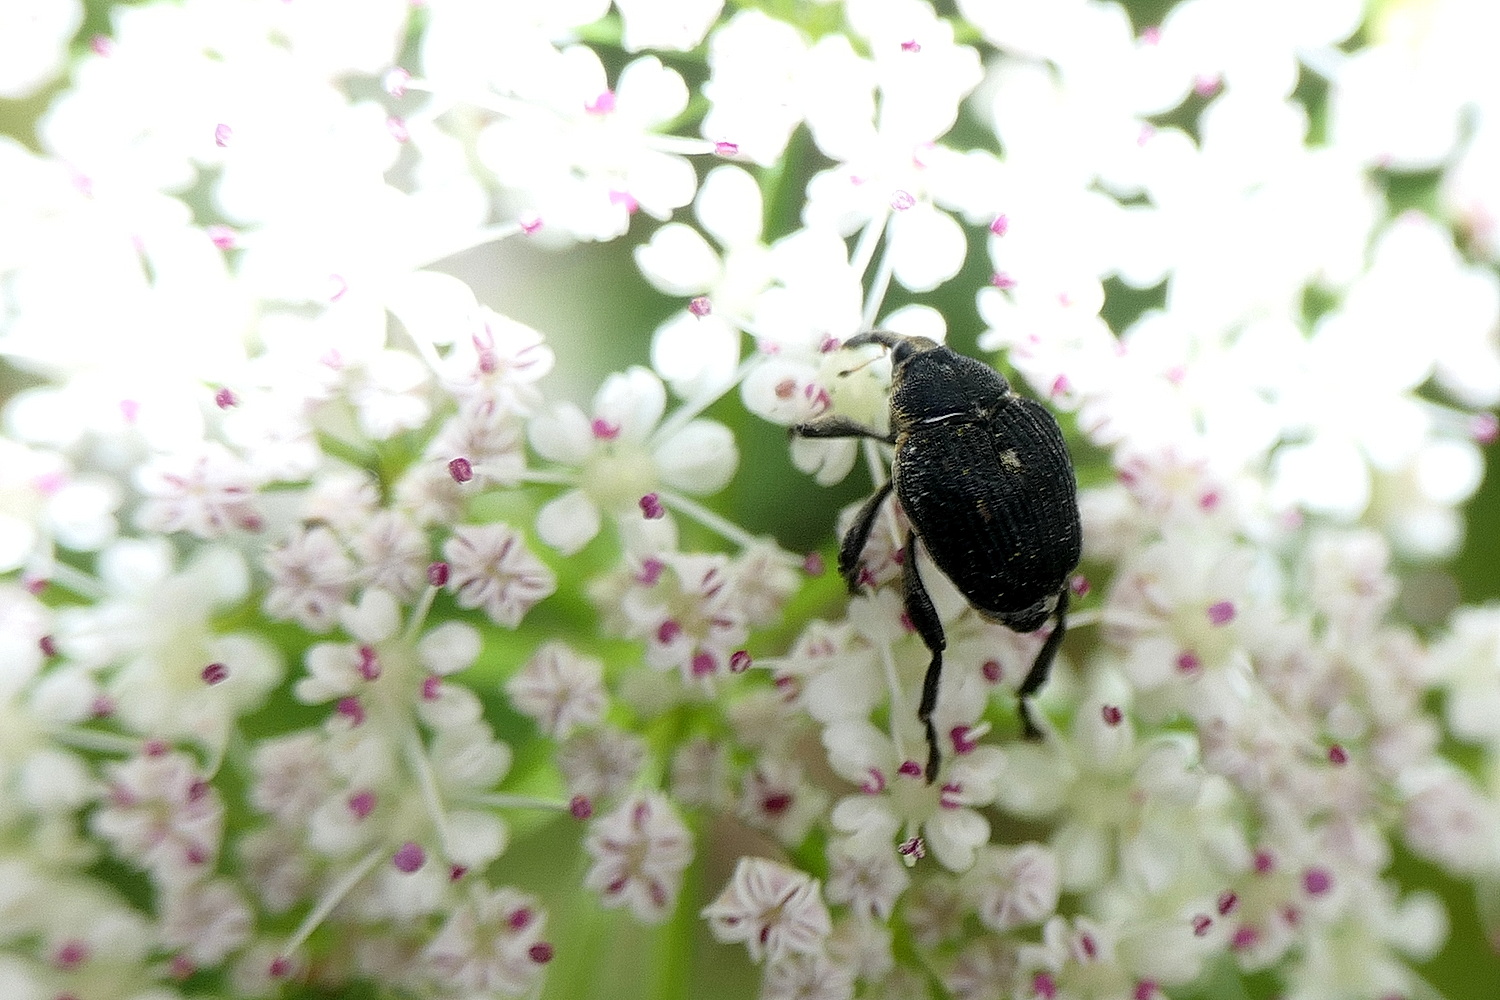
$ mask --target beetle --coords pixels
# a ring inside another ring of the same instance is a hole
[[[882,503],[892,490],[911,527],[904,542],[902,585],[906,614],[931,654],[918,710],[929,750],[925,778],[934,782],[942,755],[933,722],[946,640],[942,625],[916,565],[918,542],[979,615],[1022,634],[1037,631],[1050,619],[1055,622],[1017,692],[1024,731],[1028,739],[1040,736],[1028,701],[1045,681],[1066,631],[1070,576],[1081,558],[1081,529],[1072,461],[1057,422],[1043,405],[1015,393],[1002,375],[986,365],[927,338],[874,330],[850,337],[844,349],[876,344],[889,349],[892,367],[888,434],[837,414],[793,426],[791,434],[808,438],[870,437],[894,445],[890,479],[862,505],[840,544],[838,568],[852,594],[861,591],[861,557]]]

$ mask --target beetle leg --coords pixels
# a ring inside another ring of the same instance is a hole
[[[1041,738],[1041,732],[1035,723],[1029,698],[1045,683],[1066,631],[1066,617],[1070,596],[1069,588],[1065,583],[1059,594],[1054,613],[1056,625],[1043,644],[1017,692],[1024,738],[1035,740]]]
[[[924,679],[918,717],[925,729],[929,752],[925,773],[927,783],[931,784],[936,779],[941,759],[941,752],[932,716],[936,707],[942,664],[942,652],[947,644],[939,616],[921,579],[917,566],[915,533],[908,533],[903,570],[904,601],[908,617],[932,655]]]
[[[871,438],[891,444],[895,444],[896,436],[894,432],[883,433],[850,418],[835,415],[809,422],[795,425],[789,428],[789,434],[809,438],[841,438],[858,437]]]
[[[892,490],[893,481],[888,480],[862,505],[842,540],[838,558],[839,571],[852,595],[860,591],[860,557],[867,543],[882,503]]]

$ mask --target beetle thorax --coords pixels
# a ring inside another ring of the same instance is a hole
[[[980,362],[945,349],[938,349],[915,355],[895,370],[891,398],[892,417],[897,424],[908,427],[950,418],[959,419],[988,420],[1003,404],[1010,391],[1007,382],[992,369]]]

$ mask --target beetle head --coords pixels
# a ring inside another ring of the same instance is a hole
[[[843,342],[843,348],[859,347],[868,344],[879,344],[890,350],[893,369],[901,367],[914,355],[937,349],[942,346],[928,338],[901,334],[890,331],[868,331],[856,335]]]

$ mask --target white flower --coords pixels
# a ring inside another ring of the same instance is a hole
[[[612,801],[630,788],[646,760],[647,748],[645,742],[637,735],[606,727],[575,733],[560,746],[557,753],[557,763],[570,794],[583,796],[592,801]]]
[[[140,468],[136,474],[137,485],[148,498],[138,513],[137,520],[144,529],[165,534],[186,531],[202,539],[215,539],[227,534],[233,529],[256,531],[263,524],[256,493],[257,477],[249,466],[222,447],[209,443],[195,455],[160,458]]]
[[[693,854],[690,834],[666,798],[655,793],[632,797],[592,823],[585,845],[594,862],[584,880],[585,886],[599,893],[604,907],[628,906],[636,918],[647,923],[660,923],[674,910],[684,871]]]
[[[859,833],[891,845],[900,836],[899,851],[910,865],[928,848],[943,866],[953,871],[966,871],[973,865],[976,849],[989,838],[990,823],[974,809],[994,800],[1002,766],[999,751],[992,747],[974,747],[964,754],[945,756],[936,780],[930,784],[925,779],[923,766],[913,759],[902,759],[891,739],[865,720],[838,721],[824,730],[823,741],[828,750],[830,765],[844,778],[860,786],[860,793],[846,797],[837,803],[830,817],[835,828],[846,833]]]
[[[803,841],[814,824],[826,813],[828,795],[804,779],[801,767],[792,761],[764,754],[744,775],[739,812],[750,825],[768,830],[786,845],[796,845]]]
[[[450,911],[444,924],[420,954],[431,978],[444,990],[467,996],[487,995],[522,996],[537,987],[544,964],[552,957],[551,947],[540,938],[547,919],[534,898],[511,888],[490,889],[481,883],[471,884],[464,900]]]
[[[162,933],[164,944],[177,951],[199,968],[220,965],[228,955],[244,946],[249,940],[254,921],[253,913],[235,884],[227,879],[217,879],[181,887],[166,894],[163,904]]]
[[[711,35],[708,54],[710,77],[702,89],[712,105],[702,124],[702,134],[711,141],[733,141],[739,154],[763,166],[770,166],[779,159],[795,126],[802,120],[803,89],[799,78],[808,46],[795,28],[756,9],[743,9]]]
[[[555,739],[566,739],[575,728],[597,725],[603,718],[608,699],[603,683],[603,664],[595,658],[580,655],[563,642],[550,642],[544,644],[504,686],[514,708],[536,720],[544,732]]]
[[[476,140],[477,156],[502,184],[525,191],[541,218],[580,239],[606,240],[626,232],[631,214],[639,209],[662,220],[691,200],[697,182],[690,164],[657,141],[656,130],[677,117],[687,105],[688,93],[681,76],[652,56],[640,57],[624,67],[611,90],[597,54],[582,45],[573,45],[547,58],[527,86],[526,102],[483,128]]]
[[[976,900],[976,908],[982,923],[992,931],[1003,933],[1017,927],[1039,922],[1055,913],[1060,889],[1058,862],[1047,848],[1033,842],[1013,849],[987,847],[981,850],[975,869],[966,882],[966,888]]]
[[[531,607],[556,591],[556,578],[552,571],[532,554],[519,534],[505,524],[459,525],[444,545],[444,554],[450,565],[449,589],[455,593],[458,606],[465,608],[483,608],[492,621],[514,629]]]
[[[265,600],[265,611],[273,618],[295,620],[312,631],[323,632],[332,627],[338,609],[345,601],[355,574],[355,567],[332,532],[322,526],[303,530],[266,556],[265,567],[273,579]]]
[[[815,955],[819,953],[832,930],[829,914],[821,896],[819,883],[803,873],[761,858],[741,857],[729,882],[716,900],[702,911],[717,939],[726,942],[745,942],[752,961],[759,963],[764,959],[772,966],[791,954]]]
[[[830,902],[847,904],[856,912],[868,914],[879,920],[888,919],[894,910],[896,901],[909,885],[911,878],[892,852],[882,844],[870,844],[870,838],[855,834],[848,837],[830,840],[828,849],[829,873],[826,894]]]
[[[91,829],[110,843],[122,857],[147,869],[161,885],[180,885],[192,882],[208,871],[217,856],[223,832],[224,806],[219,792],[202,777],[189,757],[181,753],[149,752],[106,768],[109,785],[108,803],[92,815]]]
[[[537,530],[542,539],[568,556],[578,551],[598,533],[603,512],[614,516],[624,526],[642,521],[642,498],[665,487],[693,494],[715,493],[733,477],[738,458],[733,435],[723,424],[704,419],[661,422],[667,396],[658,376],[639,367],[606,378],[595,398],[592,418],[571,404],[563,404],[531,420],[529,428],[532,445],[546,459],[579,468],[578,485],[546,504],[538,515]]]
[[[539,331],[484,307],[478,307],[468,324],[472,329],[467,338],[458,338],[442,362],[443,382],[460,402],[471,408],[487,401],[503,412],[515,414],[530,414],[542,397],[534,384],[551,370],[556,356]]]

